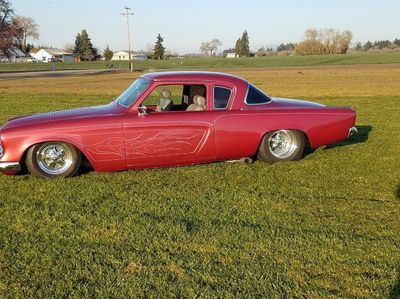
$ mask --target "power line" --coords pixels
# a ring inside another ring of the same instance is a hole
[[[131,72],[133,71],[133,67],[131,55],[131,42],[130,29],[129,16],[133,15],[135,14],[130,12],[131,8],[127,7],[125,7],[126,12],[125,13],[121,13],[122,16],[126,16],[128,32],[128,44],[129,50],[128,48],[129,60],[129,68]]]

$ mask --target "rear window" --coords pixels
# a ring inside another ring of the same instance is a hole
[[[228,105],[232,92],[230,89],[222,87],[215,87],[214,90],[214,108],[217,109],[226,109]]]
[[[253,105],[269,103],[271,100],[269,97],[260,90],[254,86],[250,84],[249,84],[247,96],[245,102],[246,104]]]

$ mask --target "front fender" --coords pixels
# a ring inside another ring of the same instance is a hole
[[[39,129],[35,128],[29,129],[21,129],[12,131],[2,132],[2,142],[4,150],[4,155],[0,160],[0,162],[23,162],[24,155],[29,148],[36,144],[52,141],[58,141],[71,144],[81,151],[83,155],[87,158],[96,171],[116,171],[126,169],[125,144],[122,126],[117,123],[109,125],[94,125],[90,126],[72,127],[65,126],[52,129],[44,128]]]

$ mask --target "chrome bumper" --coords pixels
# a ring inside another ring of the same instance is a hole
[[[4,162],[0,163],[0,172],[8,173],[11,172],[16,173],[20,171],[21,171],[21,165],[17,162]]]
[[[356,127],[353,127],[349,129],[348,138],[354,135],[358,134],[358,131]]]

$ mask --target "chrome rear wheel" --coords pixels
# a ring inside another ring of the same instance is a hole
[[[281,161],[288,161],[299,160],[302,156],[305,146],[305,136],[302,132],[295,130],[289,130],[283,129],[270,132],[266,134],[261,142],[258,154],[259,158],[269,163],[273,163]]]
[[[279,159],[285,159],[291,156],[295,152],[298,147],[298,141],[295,134],[291,131],[287,130],[280,130],[275,132],[268,138],[268,149],[273,156]]]

